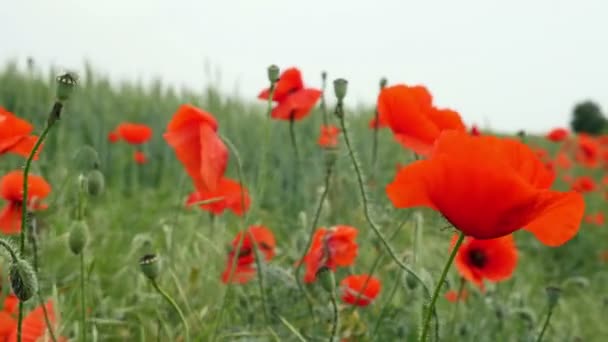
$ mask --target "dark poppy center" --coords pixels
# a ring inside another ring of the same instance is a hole
[[[469,253],[469,260],[474,267],[482,268],[485,264],[487,260],[486,259],[486,254],[479,250],[471,250]]]

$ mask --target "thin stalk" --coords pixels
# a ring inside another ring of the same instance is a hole
[[[308,302],[309,309],[313,322],[315,318],[313,307],[313,302],[309,294],[302,283],[300,275],[303,262],[306,254],[310,248],[312,244],[313,239],[315,230],[317,226],[323,207],[325,201],[329,192],[330,186],[330,182],[333,169],[333,165],[332,165],[326,169],[324,184],[324,190],[320,197],[319,202],[316,209],[315,214],[311,223],[309,235],[305,248],[300,258],[295,271],[296,282],[301,291],[303,292]]]
[[[45,127],[42,133],[37,140],[29,155],[24,167],[23,175],[22,208],[20,240],[20,254],[23,255],[25,251],[25,244],[27,231],[26,226],[27,222],[28,188],[28,177],[33,159],[45,139],[49,133],[54,124],[60,116],[63,105],[60,101],[56,101],[53,106],[49,115],[49,118]],[[22,327],[24,312],[24,305],[23,301],[19,301],[18,327],[17,332],[17,341],[22,342]]]
[[[369,225],[381,241],[391,257],[397,264],[402,269],[412,276],[418,283],[420,283],[425,292],[426,297],[430,298],[431,297],[429,288],[427,286],[417,273],[415,272],[401,260],[388,242],[371,216],[371,211],[369,205],[361,168],[355,156],[354,152],[344,118],[343,106],[341,102],[336,107],[336,114],[339,118],[341,127],[343,132],[343,136],[347,147],[349,156],[355,170],[357,180],[363,204],[365,218]],[[436,310],[431,310],[436,320],[435,333],[437,337],[439,333]]]
[[[334,340],[338,333],[339,323],[339,314],[336,296],[335,291],[334,290],[331,294],[331,301],[333,309],[333,314],[332,329],[331,334],[329,340],[329,342],[334,342]]]
[[[418,340],[421,342],[426,341],[427,335],[428,330],[432,316],[432,312],[434,311],[436,300],[445,280],[446,276],[457,253],[464,239],[465,235],[461,232],[455,245],[444,267],[441,275],[435,287],[431,300],[430,304],[427,310],[425,319],[421,328],[421,333]]]
[[[539,342],[541,342],[547,329],[554,310],[554,305],[550,306],[550,307],[541,331],[536,341]]]
[[[380,327],[383,317],[384,319],[385,312],[387,308],[392,301],[392,299],[396,293],[401,281],[399,277],[395,280],[395,281],[393,286],[386,301],[379,314],[373,329],[371,331],[370,337],[374,337]]]
[[[325,95],[326,85],[327,76],[325,72],[322,75],[321,97],[321,99],[320,105],[323,115],[323,122],[326,127],[329,123],[327,107]]]
[[[266,167],[268,163],[268,150],[269,152],[271,126],[272,101],[276,88],[276,83],[271,82],[267,104],[267,111],[268,119],[265,125],[264,139],[264,143],[262,147],[262,161],[260,165],[258,172],[256,184],[257,188],[256,195],[259,197],[260,201],[264,198],[266,183],[267,178],[265,174],[266,172]],[[260,206],[262,204],[257,204]]]
[[[293,113],[290,118],[289,125],[289,131],[291,142],[293,148],[296,161],[296,164],[299,160],[299,155],[295,133],[295,121]]]
[[[277,315],[278,318],[289,331],[301,342],[306,342],[306,340],[297,330],[292,324],[283,317],[281,315]]]
[[[81,320],[82,336],[82,340],[86,342],[87,340],[86,314],[86,310],[85,279],[85,268],[84,251],[80,251],[80,281],[81,303]]]
[[[186,320],[184,315],[179,307],[173,299],[164,291],[160,288],[155,280],[151,279],[151,282],[156,291],[169,303],[178,314],[179,315],[181,320],[184,327],[185,335],[185,341],[189,341],[190,336],[189,333],[189,327]]]
[[[372,151],[372,171],[374,175],[375,173],[377,156],[378,144],[378,137],[379,123],[378,121],[379,117],[379,113],[376,107],[374,117],[373,138]]]

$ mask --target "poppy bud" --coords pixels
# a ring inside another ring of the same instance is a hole
[[[327,267],[323,266],[317,271],[316,276],[319,280],[321,285],[325,290],[331,294],[335,293],[335,280],[333,272]]]
[[[70,231],[68,238],[68,245],[73,254],[78,255],[82,252],[88,241],[88,226],[85,221],[76,221],[72,223]]]
[[[347,91],[348,81],[344,79],[341,78],[339,79],[334,80],[334,89],[335,95],[338,100],[338,102],[343,102],[341,101],[345,98]]]
[[[280,71],[279,67],[277,65],[273,64],[274,65],[270,65],[267,70],[268,74],[268,78],[271,84],[275,84],[278,81],[279,77]]]
[[[19,259],[9,265],[9,276],[12,290],[19,300],[26,301],[32,297],[37,290],[38,286],[38,282],[34,271],[31,265],[23,259]]]
[[[549,305],[549,307],[554,307],[557,303],[559,299],[561,293],[561,289],[557,287],[553,286],[548,286],[546,289],[547,298]]]
[[[59,75],[56,79],[57,85],[56,96],[59,102],[63,102],[68,100],[76,86],[78,81],[78,77],[76,73],[70,72],[66,72],[65,74]]]
[[[418,280],[412,274],[408,272],[405,277],[406,284],[408,288],[408,289],[413,290],[417,288],[419,284],[418,285]]]
[[[139,259],[140,268],[143,274],[149,279],[154,281],[158,276],[160,272],[160,261],[157,255],[153,254],[147,254]]]
[[[388,82],[386,78],[384,77],[383,76],[380,80],[379,87],[380,85],[380,90],[384,89],[387,85],[387,81]]]
[[[324,82],[325,82],[327,78],[327,73],[326,71],[322,71],[321,75],[323,83]]]
[[[104,175],[98,169],[90,170],[87,176],[87,190],[90,196],[99,196],[103,191],[105,187],[105,182]]]
[[[74,164],[74,168],[84,174],[85,174],[90,170],[99,168],[100,163],[99,158],[98,152],[92,147],[88,145],[84,145],[76,152],[73,158]]]

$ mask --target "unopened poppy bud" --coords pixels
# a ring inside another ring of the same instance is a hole
[[[326,71],[322,71],[321,75],[323,83],[324,82],[325,82],[327,78],[327,73]]]
[[[56,96],[58,101],[62,102],[67,101],[73,92],[76,86],[78,81],[78,77],[75,73],[71,72],[67,72],[61,75],[56,78],[57,84]]]
[[[88,145],[84,145],[76,152],[73,158],[73,165],[76,170],[86,175],[89,170],[90,170],[99,168],[100,164],[99,155],[97,151],[93,147]]]
[[[546,291],[548,303],[550,307],[554,307],[557,303],[559,299],[561,293],[561,289],[555,286],[547,286]]]
[[[380,90],[384,89],[387,85],[387,78],[383,77],[380,80],[379,84],[380,88]]]
[[[407,273],[405,277],[405,281],[408,288],[408,289],[413,290],[417,288],[419,284],[418,283],[417,279],[411,273]]]
[[[160,272],[160,260],[156,254],[147,254],[140,258],[139,262],[141,271],[147,278],[151,280],[155,280],[158,276]]]
[[[328,293],[333,294],[335,290],[335,280],[333,272],[328,268],[328,267],[324,266],[317,271],[316,276],[319,281],[321,285]]]
[[[339,79],[334,80],[334,89],[335,95],[339,102],[343,102],[341,101],[345,98],[347,91],[348,81],[344,79],[341,78]]]
[[[71,226],[68,238],[68,245],[73,254],[78,255],[82,252],[86,245],[88,241],[88,226],[85,221],[74,221]]]
[[[268,78],[271,84],[275,84],[278,81],[279,77],[280,70],[278,66],[274,64],[272,65],[270,65],[267,70],[268,74]]]
[[[23,259],[19,259],[9,265],[9,276],[12,290],[19,300],[26,301],[32,297],[37,290],[38,286],[38,282],[34,271],[31,265]]]
[[[103,191],[105,187],[105,179],[103,173],[97,169],[89,171],[87,175],[87,190],[90,196],[99,196]]]

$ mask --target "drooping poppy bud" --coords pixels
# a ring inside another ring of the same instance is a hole
[[[143,274],[149,279],[153,281],[157,278],[160,272],[160,260],[156,254],[147,254],[139,259],[140,268]]]
[[[330,268],[326,267],[327,266],[323,266],[317,271],[316,276],[319,281],[321,285],[328,293],[333,294],[335,291],[335,278],[333,273]]]
[[[85,221],[76,221],[72,223],[68,239],[68,245],[73,254],[78,255],[82,252],[88,241],[88,226]]]
[[[9,268],[9,276],[12,290],[19,300],[26,301],[32,297],[37,290],[38,286],[38,283],[36,275],[31,265],[25,259],[19,259],[13,262],[12,262]]]

